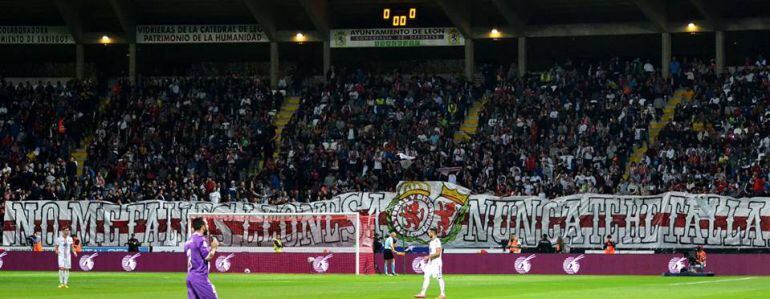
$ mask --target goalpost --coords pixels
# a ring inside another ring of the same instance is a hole
[[[328,271],[346,273],[353,265],[348,264],[351,257],[355,260],[354,266],[356,275],[363,273],[373,273],[373,261],[374,217],[357,213],[188,213],[187,218],[187,232],[188,238],[192,233],[192,219],[200,217],[208,224],[210,236],[216,237],[220,244],[219,252],[228,253],[247,253],[253,256],[238,264],[250,264],[255,269],[245,268],[246,272],[289,272],[313,270],[320,273]],[[277,238],[284,246],[279,250],[274,249],[274,242]]]

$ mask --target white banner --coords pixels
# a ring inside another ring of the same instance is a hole
[[[542,234],[547,234],[551,240],[562,236],[571,247],[600,249],[607,234],[613,235],[619,249],[691,248],[700,244],[710,248],[767,248],[770,244],[770,198],[748,198],[738,199],[714,195],[698,195],[676,192],[644,197],[585,194],[549,199],[530,197],[511,197],[503,198],[487,195],[469,195],[467,189],[449,183],[433,182],[401,182],[396,193],[382,192],[346,193],[326,201],[278,206],[233,203],[214,206],[210,203],[149,201],[120,205],[108,202],[91,202],[37,201],[7,202],[3,235],[3,246],[27,245],[26,238],[39,230],[42,234],[44,245],[51,246],[59,227],[67,225],[80,236],[85,246],[123,246],[132,233],[147,246],[179,246],[187,236],[187,214],[193,212],[359,212],[375,216],[376,231],[382,236],[389,231],[395,231],[409,244],[425,244],[427,228],[437,228],[447,248],[498,248],[515,232],[524,247],[535,247]],[[268,238],[277,228],[255,231],[249,242],[259,242]],[[230,223],[235,227],[246,227],[240,223]],[[281,228],[279,234],[284,235],[288,232]],[[244,243],[232,246],[248,246],[252,244]]]
[[[380,47],[412,47],[435,46],[461,46],[465,44],[465,39],[456,28],[446,27],[432,27],[428,28],[388,28],[366,29],[347,29],[331,30],[331,48]]]
[[[269,42],[262,29],[258,24],[244,24],[226,25],[222,25],[141,25],[137,26],[137,43],[150,44],[175,43],[262,43]]]
[[[70,33],[66,27],[60,26],[0,26],[0,44],[74,44],[74,41]]]

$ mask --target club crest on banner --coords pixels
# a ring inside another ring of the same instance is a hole
[[[576,257],[568,257],[564,260],[563,265],[563,269],[566,273],[571,275],[573,274],[577,274],[579,271],[581,266],[579,262],[579,261],[585,257],[582,254]]]
[[[89,271],[93,270],[95,264],[94,262],[94,258],[99,255],[97,254],[99,253],[93,253],[95,254],[88,255],[84,255],[80,258],[79,263],[81,270],[85,271]]]
[[[2,269],[3,265],[3,257],[7,255],[7,252],[4,252],[0,253],[0,269]]]
[[[142,254],[138,253],[134,255],[128,255],[123,258],[121,263],[122,267],[125,271],[130,272],[135,270],[137,266],[137,262],[136,259]]]
[[[422,257],[416,257],[412,262],[412,268],[414,272],[420,274],[424,273],[423,268],[427,265],[428,261],[427,259],[421,256]]]
[[[216,260],[215,264],[215,268],[220,272],[228,272],[231,267],[231,263],[230,261],[234,256],[234,254],[230,254],[226,256],[219,256]]]
[[[327,272],[330,265],[330,258],[333,257],[333,254],[329,254],[325,256],[308,257],[308,263],[310,263],[314,271],[318,273],[323,273]]]
[[[462,223],[468,211],[467,201],[470,195],[470,190],[450,183],[430,182],[407,181],[398,183],[396,196],[392,199],[386,210],[388,217],[388,227],[406,241],[411,242],[428,243],[427,231],[431,228],[436,228],[440,239],[444,242],[452,241],[461,229]]]
[[[451,28],[448,33],[448,40],[449,44],[456,45],[461,44],[461,33],[455,28]]]
[[[668,269],[669,273],[680,273],[682,269],[686,268],[687,266],[687,258],[681,257],[677,258],[676,256],[669,261],[668,265]]]
[[[339,31],[333,31],[333,36],[334,34],[333,41],[334,41],[336,46],[339,47],[345,47],[347,43],[348,36],[347,35],[347,31],[341,30],[337,30]]]
[[[531,255],[527,257],[520,257],[516,259],[514,264],[516,272],[520,274],[526,274],[530,272],[532,265],[530,261],[531,260],[537,256],[535,255]]]

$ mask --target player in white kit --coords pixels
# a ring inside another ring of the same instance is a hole
[[[425,294],[429,286],[431,277],[437,278],[441,294],[436,298],[443,299],[445,298],[445,284],[442,275],[442,247],[441,242],[437,236],[437,230],[434,228],[430,228],[428,233],[431,240],[429,245],[430,253],[426,258],[427,262],[423,268],[424,275],[424,279],[421,291],[419,294],[415,295],[415,298],[426,298]]]
[[[72,255],[78,256],[77,254],[73,249],[73,240],[70,234],[70,229],[66,226],[62,231],[60,236],[56,239],[55,246],[55,251],[58,257],[59,277],[59,288],[69,288],[68,284],[69,274],[71,267]]]

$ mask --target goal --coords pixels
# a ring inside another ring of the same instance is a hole
[[[210,236],[215,238],[221,243],[215,269],[221,272],[280,273],[344,273],[367,274],[374,273],[373,239],[374,235],[374,217],[357,213],[190,213],[187,217],[188,238],[192,231],[192,219],[200,217],[207,222]]]

